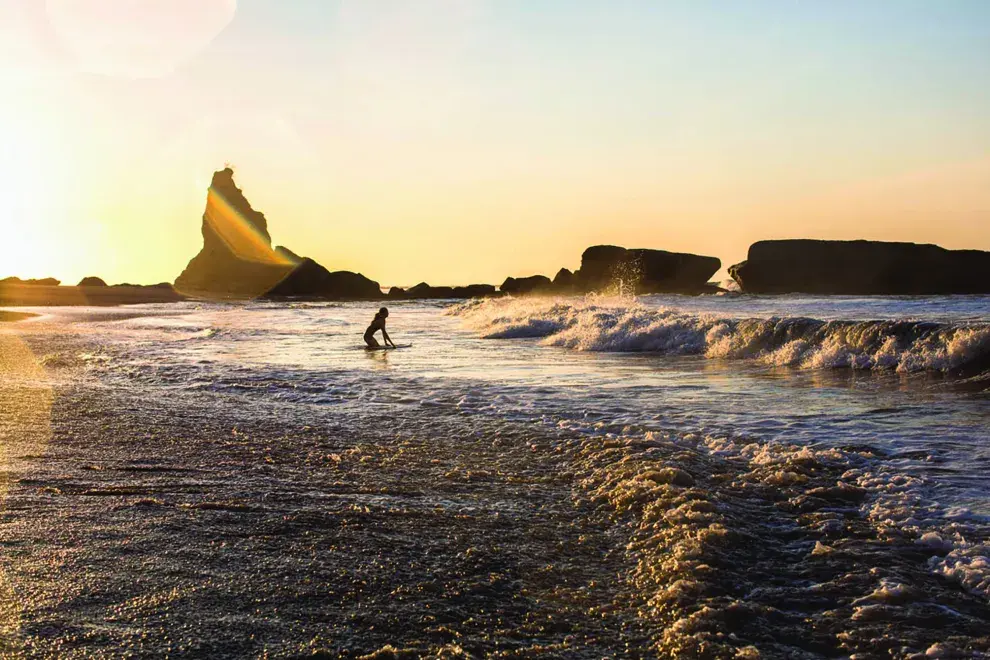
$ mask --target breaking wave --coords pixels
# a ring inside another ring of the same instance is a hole
[[[710,359],[751,359],[773,366],[789,366],[813,369],[840,368],[890,370],[902,372],[933,371],[951,373],[980,373],[990,368],[990,324],[956,324],[914,320],[828,321],[802,317],[741,319],[710,314],[695,315],[671,309],[651,307],[626,299],[600,299],[568,300],[507,298],[469,302],[452,308],[450,313],[461,317],[467,326],[487,339],[540,338],[544,345],[599,352],[649,352],[673,355],[701,355]]]

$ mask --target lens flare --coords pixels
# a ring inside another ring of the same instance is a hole
[[[46,0],[45,6],[50,23],[62,46],[80,70],[89,73],[128,78],[153,78],[167,76],[207,48],[234,18],[237,10],[237,0],[144,0],[137,2],[130,0]]]
[[[209,226],[231,252],[241,260],[270,265],[291,266],[295,263],[281,253],[272,249],[269,237],[263,233],[254,223],[249,220],[233,205],[229,202],[223,193],[212,186],[208,193],[208,200],[205,219]]]

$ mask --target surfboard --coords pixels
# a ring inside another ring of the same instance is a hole
[[[365,350],[370,351],[379,351],[399,349],[404,348],[408,348],[412,346],[412,344],[402,344],[404,345],[388,346],[380,346],[376,347],[364,346]]]

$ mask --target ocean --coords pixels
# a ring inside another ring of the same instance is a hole
[[[499,299],[390,302],[389,334],[404,349],[368,352],[361,339],[378,303],[264,303],[37,309],[42,317],[1,327],[4,485],[0,524],[3,597],[0,620],[3,653],[41,657],[199,656],[206,657],[678,657],[757,658],[988,657],[990,646],[990,297],[881,298],[734,295]]]

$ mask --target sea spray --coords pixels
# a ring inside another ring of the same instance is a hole
[[[460,317],[467,327],[490,339],[537,338],[545,345],[594,352],[647,352],[671,355],[700,355],[710,359],[751,359],[770,365],[811,369],[838,368],[908,372],[933,371],[979,373],[990,367],[990,326],[984,323],[945,323],[905,320],[822,320],[800,317],[778,317],[743,319],[711,314],[694,314],[670,308],[646,306],[635,299],[591,297],[583,299],[515,298],[474,301],[453,307],[450,313]]]

